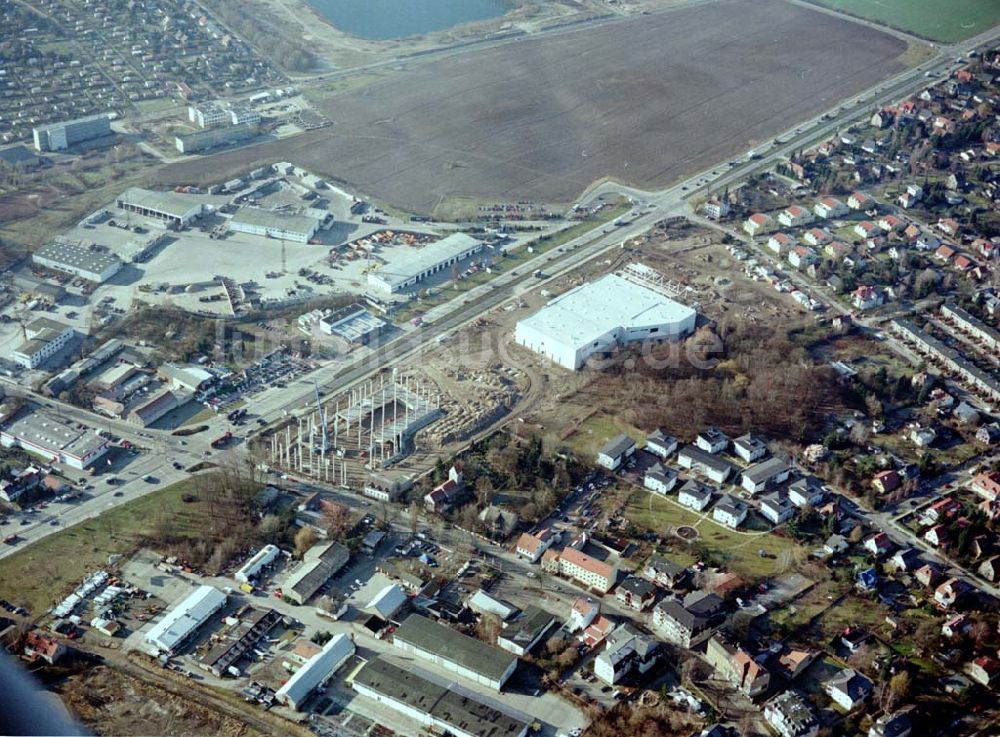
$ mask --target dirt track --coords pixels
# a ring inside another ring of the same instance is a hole
[[[664,186],[687,173],[718,163],[902,69],[903,41],[868,27],[778,0],[720,0],[714,3],[592,26],[415,64],[370,87],[328,99],[323,107],[335,126],[306,136],[167,167],[163,176],[170,182],[190,181],[209,168],[217,172],[255,160],[289,159],[382,200],[410,210],[427,212],[449,195],[568,203],[595,180],[607,175],[641,186]]]

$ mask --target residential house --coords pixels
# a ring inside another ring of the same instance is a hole
[[[1000,679],[1000,660],[988,655],[984,655],[976,658],[966,666],[965,671],[974,681],[988,688],[993,688]]]
[[[765,667],[758,663],[743,648],[735,646],[719,635],[715,635],[707,641],[706,658],[719,676],[727,681],[747,697],[754,698],[766,692],[770,684],[770,673]]]
[[[934,598],[936,603],[940,608],[945,609],[951,608],[957,604],[972,591],[972,587],[962,579],[953,577],[942,583],[935,589]]]
[[[820,725],[817,717],[810,703],[803,695],[796,691],[788,690],[777,695],[767,702],[764,711],[765,720],[780,737],[816,737]]]
[[[799,676],[808,669],[818,655],[817,651],[810,651],[790,648],[782,651],[778,657],[776,662],[777,670],[789,680],[793,680]]]
[[[885,233],[896,233],[905,228],[905,222],[894,215],[889,214],[883,216],[878,219],[877,224]]]
[[[735,439],[733,442],[733,449],[736,455],[744,461],[748,463],[754,462],[765,456],[768,450],[766,445],[763,440],[749,433]]]
[[[1000,442],[1000,423],[995,422],[981,425],[976,431],[975,438],[976,442],[984,446],[992,446]],[[993,494],[996,495],[995,489]]]
[[[677,450],[678,444],[678,440],[659,427],[647,435],[646,441],[645,450],[661,459],[666,459]]]
[[[831,534],[824,543],[824,552],[829,555],[837,555],[847,551],[850,546],[846,538],[839,534]]]
[[[640,612],[654,604],[656,596],[656,587],[649,581],[631,574],[619,584],[616,591],[616,598],[623,606]]]
[[[807,246],[795,246],[788,252],[788,260],[791,265],[799,269],[804,269],[810,265],[818,263],[819,259],[815,251],[811,248]]]
[[[884,714],[877,719],[870,728],[866,737],[908,737],[911,733],[913,724],[909,714],[909,709],[905,709],[889,714]]]
[[[782,483],[788,479],[790,472],[790,467],[787,459],[776,456],[758,463],[744,470],[742,474],[742,487],[752,493],[757,493],[769,487]]]
[[[844,668],[827,681],[823,687],[829,697],[839,706],[847,712],[852,711],[863,703],[873,691],[873,685],[871,681],[852,668]]]
[[[743,225],[743,230],[748,234],[753,237],[760,235],[769,231],[773,228],[773,221],[771,217],[763,213],[754,213],[747,218]]]
[[[961,227],[959,223],[954,218],[943,218],[938,221],[936,226],[938,230],[947,235],[952,236],[957,235]]]
[[[519,538],[515,546],[515,550],[518,556],[522,557],[533,563],[537,562],[553,543],[555,539],[555,534],[547,528],[535,533],[524,532]]]
[[[696,438],[695,445],[700,449],[708,453],[715,454],[725,451],[728,447],[730,440],[727,435],[714,426],[710,426],[699,433]]]
[[[872,221],[865,220],[856,224],[853,229],[857,235],[863,238],[870,238],[875,236],[879,231],[878,227]]]
[[[31,662],[41,660],[51,665],[56,663],[66,653],[66,648],[56,639],[38,630],[33,630],[27,633],[23,650],[24,656]]]
[[[855,191],[848,197],[847,202],[848,206],[854,210],[867,211],[876,205],[875,199],[863,191]]]
[[[718,484],[724,483],[729,477],[734,469],[730,463],[715,455],[706,452],[689,444],[680,450],[678,456],[678,463],[684,468],[700,473]]]
[[[864,548],[874,556],[881,557],[887,554],[893,549],[894,545],[892,541],[887,534],[883,532],[879,532],[865,540],[864,544]]]
[[[903,548],[896,551],[891,558],[891,562],[895,570],[899,572],[908,572],[913,571],[922,565],[920,554],[917,548]]]
[[[531,652],[556,622],[555,617],[550,613],[536,606],[528,605],[521,616],[502,629],[497,638],[497,644],[500,648],[517,656],[522,657]]]
[[[649,671],[658,661],[662,654],[662,647],[660,642],[640,632],[628,623],[620,625],[606,637],[605,649],[594,659],[594,675],[603,682],[609,685],[614,685],[630,675],[635,674],[641,675]]]
[[[574,632],[586,630],[597,617],[600,612],[600,606],[598,602],[589,597],[579,597],[574,603],[571,609],[567,622],[566,627],[569,632]]]
[[[835,262],[840,263],[852,256],[853,251],[852,247],[840,241],[834,240],[824,246],[823,251],[824,255],[831,259]]]
[[[997,501],[1000,497],[1000,472],[994,471],[989,472],[981,472],[974,477],[969,484],[969,488],[983,498],[990,501]]]
[[[814,507],[821,503],[825,494],[825,490],[821,483],[813,477],[809,476],[805,476],[793,482],[788,488],[788,495],[789,501],[797,507],[802,508],[807,506]]]
[[[646,471],[644,478],[644,486],[647,490],[664,495],[671,491],[675,486],[678,479],[678,472],[672,468],[667,467],[659,463],[656,463]]]
[[[746,518],[748,510],[747,505],[740,501],[729,495],[723,495],[722,499],[719,501],[713,509],[713,519],[721,524],[734,529],[738,528]]]
[[[921,524],[926,525],[932,525],[954,516],[961,511],[961,506],[953,497],[949,496],[940,499],[932,504],[922,512],[920,520]]]
[[[853,654],[861,651],[868,643],[870,636],[866,631],[860,628],[848,626],[841,634],[840,641],[843,646],[849,653]]]
[[[912,429],[910,433],[910,439],[912,443],[918,447],[927,447],[933,444],[937,437],[937,432],[932,427],[918,426]]]
[[[978,566],[977,571],[986,580],[994,583],[1000,581],[1000,555],[995,555],[986,559]]]
[[[606,593],[613,587],[617,579],[617,573],[614,566],[602,561],[598,560],[571,547],[565,547],[563,551],[552,556],[555,551],[547,551],[543,558],[543,565],[547,565],[547,571],[555,568],[555,572],[575,580],[590,588]]]
[[[873,488],[880,493],[889,493],[900,487],[902,483],[898,471],[894,469],[890,469],[876,474],[873,480]]]
[[[962,613],[949,618],[942,626],[942,635],[949,638],[953,638],[961,636],[971,629],[972,623],[968,615]]]
[[[591,624],[585,628],[583,636],[583,642],[588,648],[592,648],[604,640],[615,628],[615,622],[607,617],[602,615],[598,615]]]
[[[641,571],[641,575],[656,585],[669,589],[677,588],[683,585],[689,580],[690,570],[660,555],[653,555],[646,562]]]
[[[885,300],[884,293],[880,288],[868,285],[861,285],[852,294],[852,304],[855,308],[862,311],[876,308],[882,306]]]
[[[713,496],[713,492],[712,488],[694,479],[690,479],[681,486],[678,496],[678,502],[682,505],[696,511],[704,511],[711,502]]]
[[[858,572],[856,579],[855,586],[861,591],[869,591],[873,590],[877,587],[878,579],[877,571],[873,568],[868,568]]]
[[[928,562],[916,569],[914,576],[920,584],[928,588],[934,587],[941,575],[940,569],[935,563]]]
[[[949,245],[945,244],[941,244],[934,252],[934,258],[942,262],[946,263],[952,260],[957,253],[956,249]]]
[[[619,469],[625,460],[633,455],[636,448],[634,440],[626,434],[620,434],[606,443],[598,452],[597,457],[597,464],[612,471]]]
[[[730,211],[730,206],[728,202],[717,197],[709,200],[703,207],[703,211],[706,217],[717,221],[727,217]]]
[[[832,234],[824,228],[813,227],[806,231],[802,236],[803,241],[808,245],[816,247],[824,245],[831,242],[833,238]]]
[[[795,515],[796,508],[790,501],[786,492],[780,489],[771,492],[760,498],[760,514],[774,525],[782,524]]]
[[[766,244],[769,249],[780,256],[789,251],[795,244],[794,239],[785,233],[774,233],[768,240]]]
[[[653,609],[652,624],[661,635],[668,641],[685,648],[690,648],[707,639],[724,620],[723,601],[712,593],[698,600],[686,598],[688,606],[674,598],[663,599]]]
[[[946,525],[935,525],[924,533],[923,538],[932,545],[936,547],[941,547],[950,543],[950,536]]]
[[[816,216],[825,219],[840,217],[846,215],[849,211],[849,207],[839,200],[833,197],[824,197],[817,202],[813,207],[813,211]]]
[[[797,205],[792,205],[780,212],[778,216],[778,221],[783,225],[787,227],[802,227],[812,222],[814,218],[812,213],[807,209]]]

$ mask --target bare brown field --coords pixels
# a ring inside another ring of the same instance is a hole
[[[165,184],[191,181],[265,161],[288,159],[383,201],[412,211],[429,212],[452,195],[569,203],[594,181],[607,176],[641,187],[663,187],[694,171],[719,163],[903,69],[906,42],[870,27],[779,0],[723,0],[568,30],[418,63],[362,90],[336,95],[319,103],[335,125],[307,135],[166,167],[161,175]]]

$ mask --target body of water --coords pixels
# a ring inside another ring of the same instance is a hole
[[[505,14],[510,8],[507,0],[306,0],[317,12],[339,30],[365,39],[384,40],[419,35],[446,29],[466,23],[499,17]]]

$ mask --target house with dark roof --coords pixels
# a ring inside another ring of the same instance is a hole
[[[841,670],[824,683],[824,689],[827,694],[839,707],[848,712],[852,711],[863,703],[872,692],[873,688],[872,682],[854,669],[846,668]]]
[[[729,462],[698,447],[689,445],[681,449],[678,455],[678,462],[681,467],[697,472],[719,484],[725,483],[735,469]]]
[[[641,574],[648,580],[658,586],[669,589],[677,588],[683,585],[688,581],[691,571],[687,568],[680,565],[660,555],[653,555],[646,562],[641,570]]]
[[[615,596],[622,605],[636,611],[642,611],[652,605],[656,598],[656,587],[648,580],[631,574],[618,585]]]
[[[625,460],[633,455],[636,448],[635,441],[630,437],[623,433],[611,439],[598,451],[596,459],[598,465],[613,471],[621,467]]]
[[[694,479],[688,479],[681,487],[678,493],[678,502],[682,505],[696,511],[703,511],[710,505],[714,493],[712,488]]]

